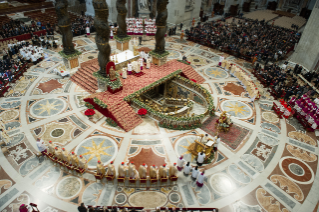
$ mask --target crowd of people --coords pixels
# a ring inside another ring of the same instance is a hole
[[[43,24],[39,21],[32,21],[31,24],[28,25],[23,22],[24,21],[16,20],[9,20],[11,21],[3,24],[2,25],[0,31],[0,40],[2,39],[9,38],[21,35],[30,33],[31,35],[32,36],[34,32],[40,31],[46,29],[48,32],[48,34],[53,34],[54,28],[53,29],[54,26],[50,24],[50,22]]]
[[[48,47],[48,45],[52,45],[47,41],[45,43],[44,37],[40,38],[36,36],[33,41],[32,44],[28,41],[18,41],[14,43],[8,43],[8,50],[4,49],[2,53],[3,55],[2,60],[0,60],[0,91],[7,82],[11,82],[16,72],[27,63],[32,63],[35,65],[43,60],[45,56],[43,49]],[[51,41],[53,44],[56,48],[56,43]],[[34,44],[36,40],[38,42]]]
[[[256,20],[238,19],[233,18],[229,23],[224,19],[217,21],[207,22],[203,24],[198,23],[196,27],[191,27],[190,30],[186,30],[185,32],[188,37],[188,39],[213,48],[216,48],[222,51],[229,52],[233,52],[237,56],[241,56],[247,59],[254,58],[255,61],[274,62],[283,58],[288,52],[294,48],[295,44],[299,41],[301,34],[295,31],[270,25],[264,20],[260,21]]]
[[[266,86],[271,88],[272,93],[274,94],[276,98],[282,98],[287,102],[290,98],[290,97],[294,95],[298,98],[305,94],[313,100],[316,93],[317,92],[306,83],[300,84],[300,79],[298,75],[304,73],[303,67],[296,64],[294,68],[287,68],[287,61],[281,66],[275,63],[270,65],[265,65],[263,69],[257,62],[255,68],[257,74],[262,77],[262,82],[266,83]],[[309,73],[309,72],[304,75],[309,79],[309,77],[314,77],[318,78],[318,73]]]
[[[77,18],[75,22],[72,22],[72,30],[74,38],[76,36],[78,36],[88,34],[95,32],[94,21],[93,17],[89,16],[81,15],[81,16]],[[58,27],[56,27],[56,31],[58,32],[59,31]]]

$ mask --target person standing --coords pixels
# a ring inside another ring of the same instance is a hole
[[[199,173],[198,166],[194,167],[196,168],[192,168],[192,172],[191,176],[193,181],[195,181],[197,178]]]
[[[187,176],[185,177],[189,176],[189,175],[191,171],[191,169],[190,162],[186,162],[188,163],[184,166],[184,171],[183,172],[184,176]]]
[[[180,29],[181,31],[183,27],[183,23],[181,21],[180,25]]]
[[[202,165],[204,161],[206,156],[203,151],[201,152],[199,152],[198,155],[197,160],[197,164],[198,166],[202,166]]]
[[[81,212],[87,212],[87,208],[85,207],[84,203],[80,203],[82,204],[78,207],[78,211]]]
[[[47,149],[46,145],[45,145],[43,140],[39,138],[37,138],[37,143],[36,143],[39,150],[42,154],[43,155],[45,153],[47,153]]]
[[[185,163],[185,160],[183,159],[183,155],[181,155],[177,162],[177,167],[178,171],[182,171]]]
[[[142,45],[142,36],[137,37],[139,38],[139,45]]]
[[[218,134],[217,136],[217,140],[216,138],[213,148],[215,153],[216,152],[218,151],[218,146],[220,142],[220,138]]]
[[[198,175],[196,183],[198,187],[202,187],[204,183],[204,181],[207,177],[204,175],[205,171],[204,171]]]

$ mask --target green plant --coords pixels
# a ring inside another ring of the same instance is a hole
[[[209,164],[213,161],[215,154],[214,156],[214,151],[212,151],[210,157],[206,158],[205,157],[204,164]]]
[[[189,63],[183,60],[176,60],[179,62],[183,63],[187,65],[191,65]]]
[[[114,90],[118,89],[122,87],[122,83],[121,82],[119,73],[116,72],[116,78],[118,78],[114,81],[111,81],[110,78],[106,78],[100,75],[98,70],[98,72],[94,72],[93,75],[95,77],[102,81],[104,81],[107,85],[109,87],[113,90]]]
[[[122,42],[131,40],[131,36],[123,37],[125,38],[119,38],[116,34],[114,37],[115,40]]]
[[[163,58],[169,55],[170,53],[171,52],[165,51],[164,53],[160,54],[159,54],[155,52],[153,51],[155,50],[151,51],[150,50],[149,55],[150,55],[156,58]]]
[[[77,56],[82,54],[83,53],[77,50],[76,49],[74,54],[66,55],[63,51],[63,50],[59,52],[58,52],[61,57],[62,55],[62,57],[67,59],[70,60],[77,57]]]
[[[94,109],[94,106],[91,104],[87,102],[86,101],[85,106],[89,109]]]
[[[114,120],[108,117],[106,119],[106,123],[111,126],[113,127],[117,127],[118,125]]]
[[[107,108],[107,104],[106,104],[102,101],[99,99],[95,97],[94,97],[93,101],[101,107],[103,108]]]

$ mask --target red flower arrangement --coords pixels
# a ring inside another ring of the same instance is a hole
[[[62,74],[64,71],[61,71]]]
[[[89,117],[94,115],[95,113],[94,109],[87,109],[84,113],[84,115],[89,116]]]
[[[197,81],[194,79],[189,79],[192,81],[196,83]]]
[[[146,115],[147,114],[147,110],[143,108],[142,108],[138,110],[138,115]]]

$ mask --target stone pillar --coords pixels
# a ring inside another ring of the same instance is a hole
[[[317,60],[319,53],[319,47],[318,49],[319,43],[319,0],[317,0],[307,23],[304,30],[301,38],[297,46],[293,55],[292,56],[291,61],[302,65],[306,68],[311,71],[313,70],[317,62]]]
[[[116,7],[116,1],[114,0],[106,0],[107,3],[109,8],[109,16],[108,21],[113,23],[117,22],[117,17],[118,13]]]

